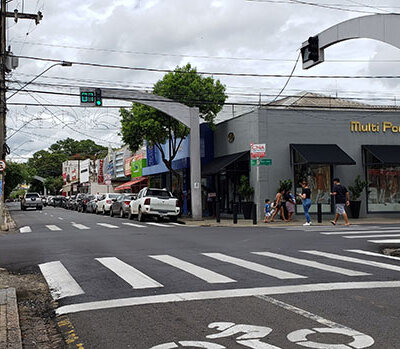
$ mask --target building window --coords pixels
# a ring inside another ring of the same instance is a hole
[[[300,183],[304,180],[307,181],[312,193],[311,197],[312,203],[310,211],[312,213],[317,212],[317,203],[322,203],[322,212],[331,213],[331,198],[330,194],[331,188],[331,180],[332,166],[330,165],[295,164],[294,167],[294,183],[297,194],[301,194],[302,190]],[[304,213],[302,205],[297,205],[297,213]]]

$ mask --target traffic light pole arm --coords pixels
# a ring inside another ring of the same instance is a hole
[[[366,38],[380,41],[391,45],[400,49],[400,35],[398,34],[400,29],[400,15],[394,14],[378,14],[355,18],[340,23],[331,27],[316,35],[319,40],[319,45],[320,57],[318,61],[314,62],[311,61],[303,63],[303,69],[307,69],[324,61],[324,49],[337,43],[351,39]],[[303,42],[302,47],[308,46],[308,41]]]

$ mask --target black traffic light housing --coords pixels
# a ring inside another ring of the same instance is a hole
[[[302,48],[301,50],[303,61],[304,62],[311,61],[318,62],[320,57],[319,42],[319,37],[317,36],[312,36],[314,37],[309,37],[308,41],[308,45]]]
[[[102,101],[101,90],[100,88],[96,88],[95,91],[95,106],[99,106],[98,107],[102,106]]]

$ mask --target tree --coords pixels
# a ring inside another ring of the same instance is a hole
[[[22,163],[17,163],[13,162],[9,161],[11,162],[7,162],[7,167],[5,173],[5,180],[4,178],[5,183],[4,194],[5,198],[8,198],[10,194],[18,185],[22,184],[26,181],[27,177],[28,173],[27,175],[26,165]]]
[[[121,122],[121,133],[123,141],[128,144],[131,151],[135,152],[140,149],[145,140],[151,145],[155,146],[161,153],[162,160],[166,166],[175,176],[180,183],[180,176],[172,167],[172,162],[176,156],[182,141],[186,138],[189,133],[189,129],[184,125],[175,119],[153,108],[140,104],[134,103],[131,110],[121,109],[120,113],[122,117]],[[221,84],[219,80],[215,81],[212,77],[204,77],[197,73],[196,68],[192,68],[190,63],[182,67],[178,67],[172,72],[168,73],[159,81],[154,85],[153,93],[160,96],[166,97],[191,107],[198,107],[201,116],[213,128],[215,117],[222,108],[227,97],[225,93],[225,86]],[[162,147],[169,138],[171,141],[171,153],[168,159]]]
[[[97,144],[93,141],[88,139],[86,140],[77,141],[68,137],[67,139],[58,141],[49,147],[49,152],[55,154],[64,154],[70,157],[74,156],[76,160],[77,159],[83,160],[88,158],[101,157],[107,155],[107,147],[102,146]]]
[[[61,176],[57,177],[49,177],[45,179],[44,186],[48,189],[49,193],[53,194],[54,195],[58,195],[63,185],[63,177]]]

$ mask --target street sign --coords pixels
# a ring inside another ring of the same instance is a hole
[[[0,160],[0,172],[5,171],[6,169],[6,162],[4,160]]]
[[[251,159],[251,166],[257,166],[257,162],[259,161],[259,166],[267,166],[272,165],[272,159],[261,159],[259,160],[255,159]]]
[[[265,157],[266,153],[266,144],[255,144],[251,143],[250,146],[250,154],[252,159],[261,158]]]

